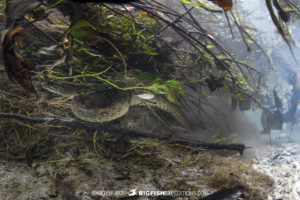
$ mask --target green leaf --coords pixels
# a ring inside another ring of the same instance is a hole
[[[143,47],[145,50],[153,51],[155,49],[153,47],[148,44],[144,44]]]
[[[71,35],[75,38],[79,38],[87,35],[89,34],[85,31],[81,29],[71,29],[70,31]]]
[[[163,84],[164,82],[164,81],[161,77],[157,76],[155,76],[155,83]]]
[[[246,39],[246,42],[249,44],[253,44],[253,41],[249,39]]]
[[[159,54],[157,52],[149,51],[145,51],[142,53],[146,53],[144,54],[155,56]]]
[[[145,42],[147,39],[142,33],[145,29],[143,29],[133,34],[139,35],[137,36],[141,37]]]
[[[182,3],[187,4],[191,4],[191,1],[187,0],[180,0]]]
[[[224,55],[219,55],[218,57],[217,55],[218,59],[228,59],[228,57]]]
[[[122,38],[128,41],[131,41],[132,39],[131,35],[129,34],[131,33],[124,33],[122,36]]]
[[[189,0],[180,0],[182,3],[191,5],[198,9],[203,10],[203,7],[208,8],[212,9],[211,8],[213,7],[209,5],[206,0],[197,0],[197,2],[196,2]]]
[[[208,53],[206,53],[202,56],[204,56],[204,58],[209,59],[213,59],[212,55]]]
[[[217,139],[216,138],[215,143],[218,143],[223,142],[227,140],[226,138],[219,138],[221,139]]]
[[[79,20],[78,22],[74,24],[71,28],[71,30],[74,29],[79,29],[85,27],[90,27],[95,30],[97,29],[88,22],[89,21],[83,20]]]
[[[208,45],[205,47],[209,49],[214,48],[214,45]]]
[[[181,84],[183,83],[181,81],[173,80],[168,80],[167,83],[171,86],[177,89],[179,89]]]
[[[79,38],[87,35],[88,33],[86,31],[82,30],[82,28],[87,27],[89,27],[95,30],[97,29],[88,22],[89,21],[84,20],[80,20],[71,27],[70,27],[69,31],[74,38]]]
[[[236,94],[236,99],[240,101],[243,101],[245,99],[243,98],[241,93],[237,93],[239,94]]]
[[[134,23],[132,23],[132,26],[131,24],[133,34],[137,34],[140,32],[137,33],[136,30]]]

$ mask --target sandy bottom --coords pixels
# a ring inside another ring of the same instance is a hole
[[[289,200],[300,199],[300,147],[297,134],[296,135],[294,130],[293,134],[277,133],[272,133],[272,146],[267,138],[263,138],[270,144],[266,144],[263,149],[256,149],[256,155],[253,159],[254,169],[267,175],[268,175],[274,179],[274,184],[268,192],[268,199],[272,200],[275,199],[280,199]]]

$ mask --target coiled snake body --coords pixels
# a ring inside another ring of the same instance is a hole
[[[96,93],[82,94],[78,94],[70,85],[69,89],[68,87],[57,86],[53,84],[42,83],[42,87],[47,90],[53,93],[66,97],[72,97],[71,108],[74,115],[80,119],[91,122],[97,122],[102,123],[111,121],[119,118],[126,114],[131,106],[148,106],[160,109],[170,114],[178,122],[184,127],[188,127],[188,123],[186,119],[183,115],[178,107],[167,100],[161,96],[157,96],[151,95],[155,98],[141,98],[141,96],[133,94],[127,91],[123,91],[112,89],[105,89],[100,91]]]

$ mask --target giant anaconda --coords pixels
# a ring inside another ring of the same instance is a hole
[[[97,122],[102,123],[111,121],[119,118],[126,114],[131,106],[148,106],[160,109],[170,114],[177,121],[184,127],[188,127],[188,122],[178,107],[161,96],[156,96],[153,98],[147,98],[149,95],[145,98],[141,98],[141,95],[137,95],[127,91],[123,91],[114,89],[104,89],[100,91],[87,93],[88,94],[79,94],[74,87],[70,86],[70,87],[55,85],[55,84],[42,83],[42,87],[47,90],[58,95],[72,98],[71,109],[74,115],[80,119],[91,122]]]

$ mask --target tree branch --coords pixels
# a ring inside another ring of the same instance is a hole
[[[94,130],[92,131],[98,130],[99,133],[102,133],[104,131],[111,133],[119,132],[119,133],[128,135],[132,136],[147,137],[151,137],[163,139],[168,139],[172,143],[176,143],[209,149],[218,149],[233,150],[237,151],[242,155],[245,148],[246,148],[244,144],[239,144],[235,143],[231,144],[211,143],[194,140],[191,140],[187,138],[182,137],[175,133],[172,138],[165,138],[158,136],[146,131],[141,131],[132,129],[122,128],[110,125],[104,125],[97,123],[87,122],[80,120],[69,120],[57,118],[53,118],[45,117],[47,118],[35,117],[28,116],[12,113],[8,113],[0,112],[0,119],[14,119],[25,122],[32,123],[47,123],[53,125],[60,125],[67,126],[75,128],[84,128],[87,130]]]

